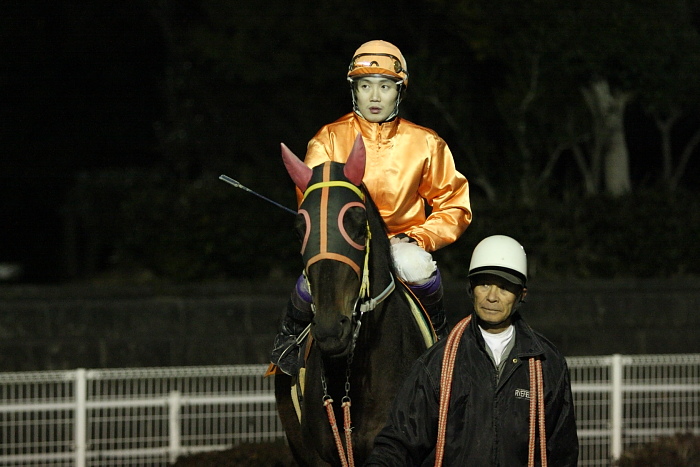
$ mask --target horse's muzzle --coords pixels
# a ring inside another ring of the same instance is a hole
[[[318,313],[312,322],[311,333],[320,350],[325,356],[332,357],[341,357],[347,355],[352,343],[352,319],[337,313],[334,317],[328,317],[319,320]]]

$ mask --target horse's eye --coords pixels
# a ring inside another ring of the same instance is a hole
[[[343,217],[343,224],[344,228],[350,237],[357,243],[364,244],[366,233],[366,224],[367,218],[365,209],[358,206],[348,208]]]
[[[308,227],[306,217],[301,214],[297,214],[294,225],[294,230],[300,242],[303,241]]]

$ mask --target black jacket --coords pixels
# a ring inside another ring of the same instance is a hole
[[[515,343],[506,361],[500,379],[497,370],[485,349],[485,343],[478,328],[475,315],[462,336],[457,353],[449,409],[443,466],[489,466],[512,467],[527,465],[529,430],[529,390],[530,386],[528,357],[542,356],[545,400],[548,466],[577,466],[578,448],[574,407],[570,385],[569,371],[564,358],[548,340],[534,331],[516,313],[514,317]],[[442,339],[417,360],[394,401],[388,422],[376,438],[373,451],[365,466],[430,466],[434,464],[437,433],[441,367],[446,340]],[[540,465],[538,452],[536,456],[536,465]]]

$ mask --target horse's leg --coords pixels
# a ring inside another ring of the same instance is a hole
[[[275,396],[277,407],[277,411],[286,434],[288,445],[296,463],[301,467],[325,467],[329,465],[326,462],[322,461],[313,448],[305,446],[303,441],[301,427],[291,395],[291,376],[281,373],[275,376]]]
[[[291,396],[291,377],[283,373],[275,375],[275,395],[277,411],[287,438],[288,445],[295,460],[301,467],[305,467],[309,464],[303,460],[303,454],[306,450],[303,448],[303,444],[300,426]]]
[[[372,450],[375,437],[386,423],[392,402],[398,390],[416,359],[425,351],[425,343],[419,328],[411,316],[409,305],[395,292],[384,304],[379,318],[368,326],[376,331],[369,342],[360,343],[356,352],[356,365],[366,369],[367,374],[362,375],[355,372],[351,387],[362,387],[362,391],[353,398],[353,425],[360,426],[359,430],[353,432],[353,439],[356,444],[355,459],[357,465],[362,465]]]

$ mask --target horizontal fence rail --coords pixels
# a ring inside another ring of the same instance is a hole
[[[257,443],[284,439],[284,433],[275,410],[273,379],[263,377],[266,365],[240,365],[234,366],[122,369],[8,373],[0,374],[0,466],[167,466],[183,455],[230,448],[241,443]],[[571,374],[580,444],[579,466],[607,466],[628,447],[651,441],[658,436],[692,432],[700,435],[700,354],[662,355],[571,357],[567,359]]]
[[[243,442],[259,442],[283,439],[284,433],[276,413],[273,380],[263,377],[265,367],[258,365],[236,366],[159,368],[17,373],[0,374],[0,466],[155,466],[172,464],[178,456],[213,450],[225,449]]]

